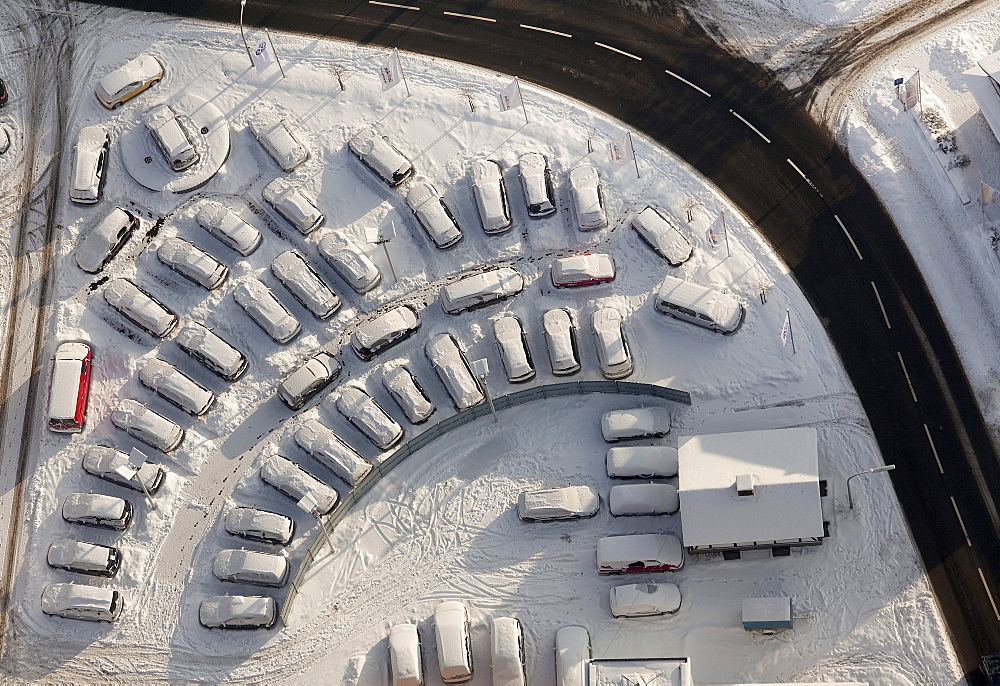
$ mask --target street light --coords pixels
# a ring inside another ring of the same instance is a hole
[[[487,383],[489,371],[487,358],[482,358],[471,362],[473,372],[479,380],[487,400],[495,423],[498,423],[498,418],[496,414],[492,397]]]
[[[895,469],[895,464],[885,465],[886,466],[877,467],[862,471],[851,476],[847,480],[847,487],[849,499],[849,509],[853,509],[853,501],[851,489],[851,479],[861,475],[882,472],[890,471]]]
[[[332,540],[327,530],[320,514],[317,510],[318,504],[311,494],[307,493],[297,502],[298,507],[302,510],[314,516],[325,539],[332,553],[336,553]]]
[[[253,59],[246,40],[244,31],[243,20],[243,15],[247,0],[241,0],[240,7],[241,5],[240,18],[240,29],[242,38],[249,58],[252,66],[253,66]]]
[[[388,229],[384,227],[364,227],[366,241],[370,244],[382,246],[394,280],[398,280],[388,249],[388,244],[395,236],[395,232],[394,221],[391,220]]]

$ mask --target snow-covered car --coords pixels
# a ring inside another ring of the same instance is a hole
[[[237,549],[227,549],[219,552],[216,556],[213,563],[213,573],[220,580],[229,582],[244,583],[263,586],[283,587],[287,579],[289,566],[286,558],[280,555]]]
[[[43,613],[70,619],[113,622],[120,616],[124,605],[123,595],[117,590],[70,583],[50,583],[45,586],[41,598],[41,608]]]
[[[180,274],[192,282],[209,290],[213,290],[219,287],[225,280],[230,270],[227,266],[214,257],[188,241],[175,237],[165,238],[157,251],[157,257],[161,263]]]
[[[525,666],[524,637],[522,624],[518,619],[510,617],[501,617],[492,619],[491,626],[491,650],[493,682],[494,686],[526,686]]]
[[[520,520],[529,522],[586,518],[596,515],[600,507],[600,499],[596,490],[588,486],[568,486],[564,487],[543,489],[519,493],[517,504],[517,513]]]
[[[103,77],[99,82],[95,92],[98,99],[105,108],[112,109],[142,92],[160,81],[165,73],[162,63],[155,57],[149,54],[141,54]]]
[[[62,518],[68,522],[82,525],[119,531],[125,531],[131,522],[133,514],[133,508],[130,502],[121,498],[99,494],[87,493],[73,493],[65,498],[61,511]]]
[[[192,322],[186,325],[175,337],[175,341],[182,350],[201,363],[211,371],[227,381],[235,381],[244,373],[248,366],[248,362],[246,356],[216,334],[200,324]]]
[[[402,410],[412,424],[417,424],[427,421],[436,409],[416,380],[405,366],[399,366],[383,372],[382,381],[383,385]]]
[[[356,428],[361,432],[377,447],[382,450],[388,450],[397,444],[402,438],[404,434],[403,428],[382,409],[364,390],[352,386],[348,386],[341,389],[336,401],[336,406],[339,412]]]
[[[554,286],[558,288],[585,286],[609,282],[614,280],[616,273],[614,260],[609,254],[595,253],[558,258],[551,263],[551,279]]]
[[[60,538],[51,542],[47,552],[47,561],[50,567],[93,576],[114,577],[120,567],[122,556],[118,548],[64,538]]]
[[[371,463],[363,458],[330,429],[316,420],[307,420],[296,429],[295,440],[302,449],[322,463],[353,488],[369,473],[372,467]]]
[[[733,334],[740,328],[745,316],[745,308],[736,298],[729,294],[675,277],[666,274],[657,293],[654,304],[655,309],[664,314],[724,334]]]
[[[423,669],[420,640],[417,628],[414,624],[405,623],[392,626],[388,634],[389,657],[389,668],[392,686],[424,686]]]
[[[249,278],[239,283],[233,291],[235,300],[260,327],[277,343],[284,344],[295,338],[301,330],[301,326],[297,319],[293,316],[265,285],[255,278]]]
[[[12,133],[9,127],[4,124],[0,124],[0,155],[7,153],[11,147]]]
[[[677,585],[670,583],[642,583],[615,586],[610,591],[610,605],[612,614],[615,618],[653,616],[676,613],[680,608],[681,602],[681,595]]]
[[[52,360],[52,373],[49,391],[49,408],[47,425],[51,431],[58,433],[78,433],[82,431],[85,422],[93,362],[93,353],[90,346],[80,341],[65,341],[57,347]]]
[[[111,417],[113,424],[135,438],[165,453],[171,452],[177,448],[183,440],[185,432],[179,425],[149,409],[144,405],[134,400],[123,398],[112,412]]]
[[[100,200],[106,179],[105,175],[111,139],[108,130],[98,124],[81,128],[74,149],[74,161],[71,179],[70,199],[74,202],[82,204],[94,204]]]
[[[585,231],[594,230],[606,227],[608,223],[601,182],[596,168],[590,165],[582,165],[571,170],[569,177],[569,188],[578,228]]]
[[[156,299],[128,279],[118,278],[108,283],[103,292],[103,297],[108,304],[127,318],[155,337],[162,338],[166,336],[176,327],[178,320],[177,315]]]
[[[309,400],[336,378],[343,367],[338,360],[328,353],[322,351],[317,353],[294,371],[278,386],[277,393],[283,402],[292,410],[300,409]]]
[[[83,469],[93,475],[115,484],[126,487],[139,492],[155,493],[160,487],[167,471],[164,466],[151,462],[147,459],[132,478],[127,479],[115,470],[129,464],[129,455],[110,447],[97,445],[88,448],[82,461]]]
[[[198,224],[226,246],[246,256],[254,252],[263,239],[260,232],[241,218],[232,210],[215,201],[206,201],[201,206],[197,215]]]
[[[668,217],[652,206],[647,206],[632,219],[632,226],[640,237],[672,266],[676,267],[682,264],[690,258],[693,251],[691,244]]]
[[[440,334],[431,338],[425,345],[425,354],[459,411],[467,409],[485,401],[485,397],[456,340],[451,334]]]
[[[586,628],[579,626],[564,626],[557,630],[555,640],[556,686],[587,686],[587,666],[592,656],[589,633]]]
[[[145,125],[173,170],[177,172],[183,171],[193,166],[200,160],[200,156],[177,114],[169,105],[161,104],[148,112],[144,119]]]
[[[140,224],[138,217],[132,213],[121,208],[115,208],[102,219],[77,246],[75,252],[76,260],[81,269],[89,273],[96,273],[102,270],[120,251],[128,241]]]
[[[307,235],[320,226],[324,219],[323,215],[316,206],[316,202],[301,189],[282,178],[276,178],[265,186],[262,192],[263,199],[280,215],[301,233]]]
[[[397,187],[413,174],[414,170],[412,163],[396,148],[385,137],[380,135],[372,126],[365,126],[351,137],[349,141],[349,148],[361,161],[392,187]]]
[[[370,360],[381,352],[405,339],[414,333],[420,327],[420,320],[416,311],[408,305],[400,305],[360,325],[352,335],[351,342],[352,348],[362,360]]]
[[[608,379],[619,379],[629,376],[633,370],[633,364],[627,340],[622,327],[622,315],[617,309],[608,307],[596,310],[592,316],[592,322],[596,346],[602,374]]]
[[[502,267],[464,277],[442,287],[440,293],[442,307],[446,313],[455,314],[489,305],[518,295],[524,288],[524,279],[517,271],[509,267]]]
[[[295,523],[293,519],[284,515],[249,507],[233,507],[227,514],[225,520],[225,528],[231,534],[250,540],[265,543],[287,545],[291,540],[295,531]]]
[[[617,484],[610,489],[609,508],[612,515],[617,516],[632,516],[673,514],[679,510],[679,500],[677,488],[670,484],[660,483]]]
[[[610,411],[604,414],[601,421],[602,434],[606,442],[615,442],[624,440],[649,438],[663,436],[670,432],[671,425],[670,412],[664,408],[634,408],[630,409]]]
[[[551,175],[547,160],[543,154],[535,152],[530,152],[521,156],[519,160],[519,171],[529,216],[533,218],[540,218],[554,214],[557,209],[555,205]]]
[[[381,275],[377,267],[367,255],[346,235],[330,232],[319,242],[318,249],[320,254],[338,274],[345,281],[359,294],[365,293],[376,287],[381,281]]]
[[[291,131],[284,120],[270,114],[262,114],[250,119],[249,127],[256,139],[275,161],[286,172],[291,172],[309,159],[309,152],[305,147]]]
[[[612,536],[599,538],[597,544],[597,557],[598,571],[601,575],[641,572],[674,571],[681,569],[684,563],[684,549],[679,539],[675,536],[667,534],[637,534]]]
[[[506,232],[510,229],[512,222],[502,169],[499,163],[493,160],[481,159],[473,162],[471,168],[471,185],[474,197],[484,231],[488,234],[497,234]]]
[[[511,315],[498,318],[494,323],[494,333],[497,346],[509,383],[518,383],[527,381],[535,377],[535,372],[522,325],[517,317]]]
[[[576,329],[570,312],[563,308],[554,308],[545,312],[543,316],[543,327],[552,373],[559,376],[573,374],[579,371],[581,367],[579,356]]]
[[[277,602],[271,597],[254,596],[215,595],[202,600],[199,610],[199,622],[207,628],[234,629],[255,629],[272,627],[278,619]]]
[[[434,617],[435,635],[440,676],[444,683],[460,683],[471,680],[473,673],[473,658],[471,644],[469,614],[462,601],[450,601],[440,602],[435,608]]]
[[[215,394],[202,386],[184,374],[173,365],[154,357],[144,364],[139,373],[140,382],[168,401],[191,415],[202,416],[211,408],[215,400]]]
[[[328,514],[334,507],[338,500],[337,492],[290,460],[280,455],[273,455],[261,464],[260,473],[261,479],[299,504],[305,499],[315,503],[311,512],[317,516]]]
[[[677,475],[678,469],[678,456],[677,449],[669,446],[625,446],[609,448],[606,458],[606,470],[609,477],[616,478],[669,478]]]
[[[419,181],[411,184],[406,196],[406,200],[408,205],[420,224],[434,243],[437,248],[442,249],[450,248],[463,239],[463,233],[454,215],[445,203],[434,186],[429,181]]]
[[[316,317],[320,319],[326,319],[333,315],[341,306],[341,300],[327,285],[303,257],[295,251],[289,250],[278,255],[271,263],[271,270],[274,275],[296,299]]]

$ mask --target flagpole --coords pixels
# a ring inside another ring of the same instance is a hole
[[[639,171],[637,160],[635,153],[634,146],[631,137],[630,131],[627,130],[627,134],[634,163],[635,163],[635,167],[637,174],[637,178],[641,178]]]
[[[400,74],[404,83],[407,93],[407,97],[411,96],[408,88],[408,84],[405,77],[405,73],[402,67],[401,62],[398,55],[398,48],[393,48],[394,53],[396,57],[396,62],[399,68]]]
[[[265,27],[265,32],[268,38],[268,42],[275,57],[275,61],[277,62],[282,78],[286,78],[280,60],[277,55],[273,42],[270,38],[269,31]]]
[[[917,82],[918,108],[922,116],[922,91],[920,74],[920,70],[918,68],[917,72]]]
[[[519,100],[520,100],[525,119],[526,125],[528,122],[528,118],[526,112],[526,108],[525,103],[520,90],[519,84],[519,80],[516,75],[514,79],[516,86]]]
[[[982,218],[983,230],[985,231],[986,227],[985,216],[985,208],[986,186],[985,182],[981,182],[980,204],[981,206]]]
[[[792,324],[790,316],[790,312],[789,308],[786,308],[786,315],[789,327],[789,338],[792,344],[793,354],[795,354],[796,350],[794,341],[794,337],[792,329]]]
[[[726,243],[727,249],[727,260],[731,255],[730,248],[728,238],[728,233],[725,220],[725,216],[724,211],[720,214],[722,215],[724,235]]]

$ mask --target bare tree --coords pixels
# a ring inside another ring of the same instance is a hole
[[[694,210],[700,207],[701,203],[694,198],[686,198],[682,206],[686,212],[688,223],[693,222],[694,218]]]
[[[330,67],[331,71],[336,75],[341,91],[345,91],[345,87],[343,81],[343,76],[346,72],[346,68],[339,64],[335,64]]]
[[[464,87],[460,89],[460,93],[462,97],[466,98],[470,107],[471,112],[475,113],[475,107],[474,98],[475,92],[473,88],[469,87]]]

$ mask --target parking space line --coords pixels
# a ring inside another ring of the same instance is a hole
[[[886,324],[887,328],[891,330],[891,325],[888,319],[887,314],[878,290],[874,282],[870,282],[876,297]]]
[[[856,253],[860,261],[864,259],[859,249],[850,233],[848,231],[843,223],[837,215],[833,215],[835,219],[848,239]]]
[[[934,443],[928,428],[926,424],[924,424],[924,429],[929,443],[932,449],[940,473],[944,475],[944,470]]]
[[[1000,620],[1000,612],[998,609],[984,575],[981,568],[977,568],[982,582],[989,598],[996,617],[999,622]]]
[[[474,15],[465,14],[452,12],[448,11],[443,12],[444,15],[458,17],[488,22],[496,23],[496,19]]]
[[[673,72],[669,70],[665,70],[665,73],[669,75],[691,87],[708,97],[712,97],[710,93],[688,80]]]
[[[915,402],[918,402],[911,380],[900,352],[897,350],[897,355],[901,366],[912,396]]]
[[[972,548],[972,544],[967,531],[966,527],[957,507],[957,504],[953,496],[949,496],[959,522],[961,527],[968,546]]]
[[[731,113],[752,130],[766,142],[770,145],[771,140],[767,137],[759,130],[752,124],[742,116],[734,110],[730,109],[729,112]]]
[[[383,2],[379,0],[368,0],[369,4],[388,7],[408,10],[419,11],[420,7],[399,4],[387,2]]]
[[[535,26],[530,25],[520,24],[519,26],[525,29],[547,33],[564,37],[568,38],[572,38],[572,34],[562,32]]]
[[[618,49],[606,44],[599,42],[595,42],[595,45],[623,55],[629,57],[638,61],[642,61],[642,57],[640,57],[622,50]]]

